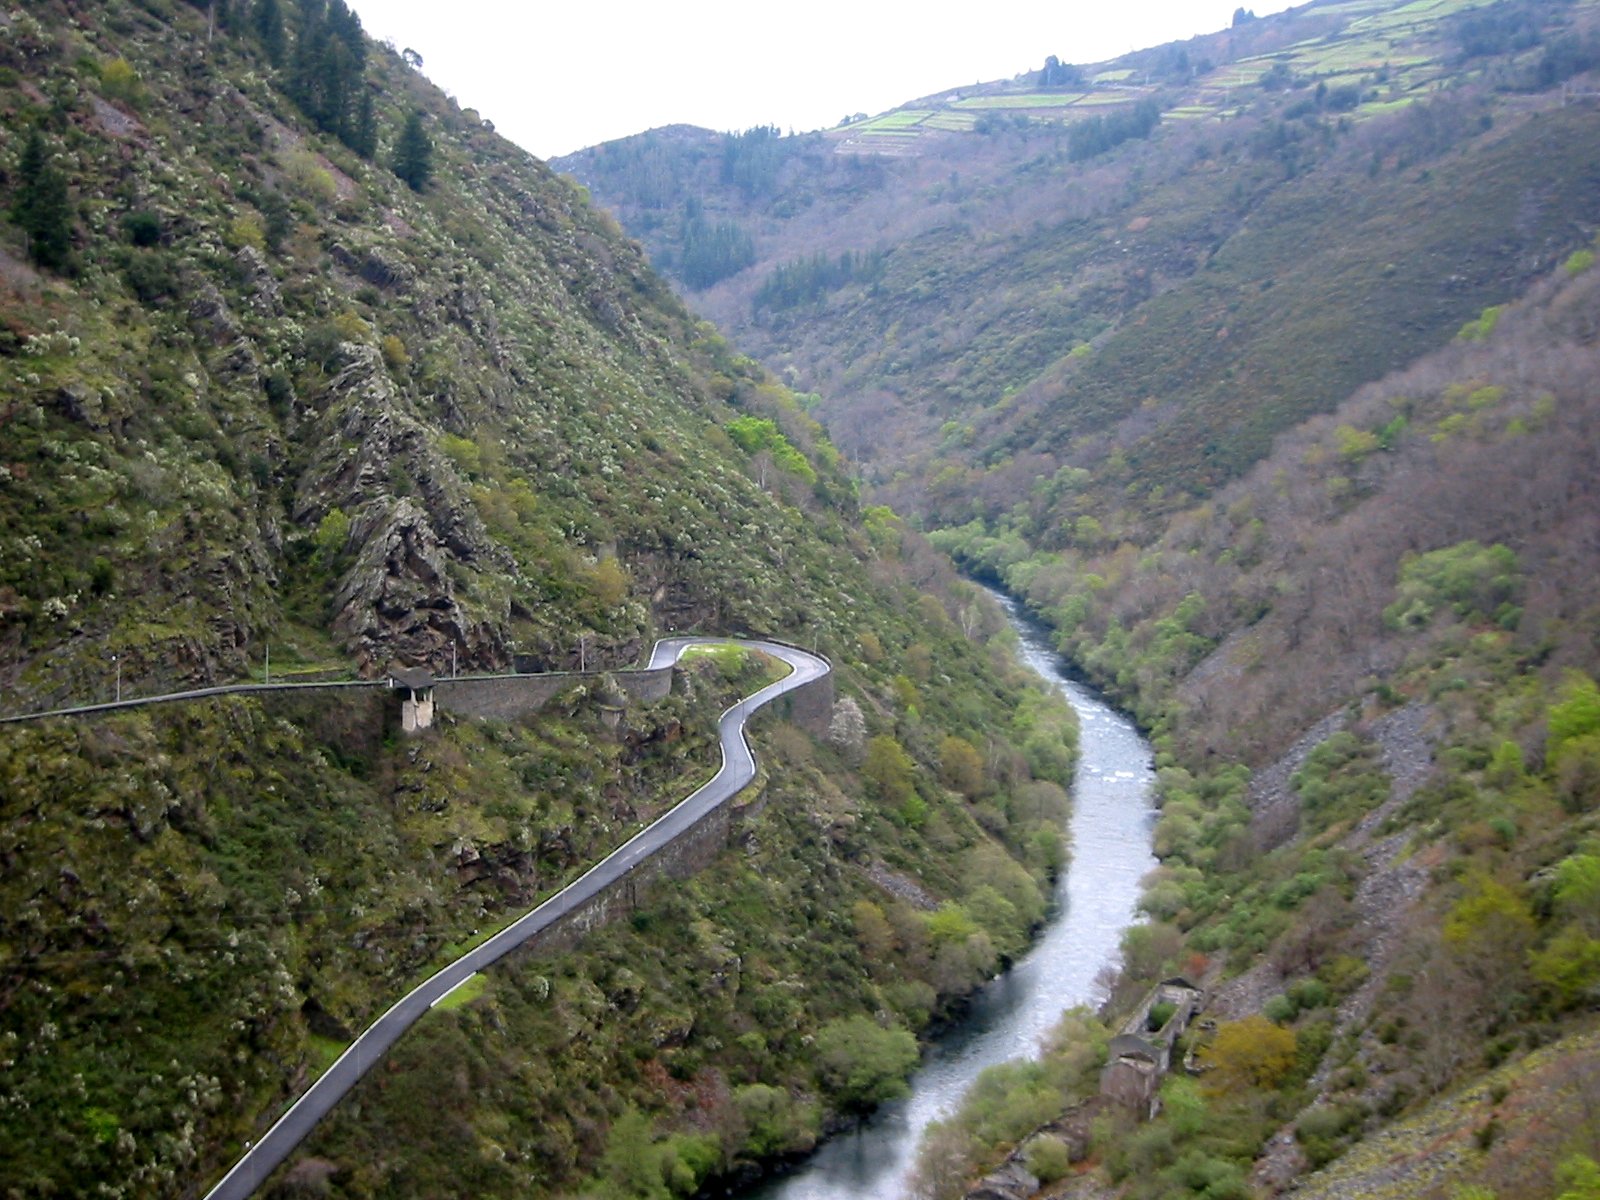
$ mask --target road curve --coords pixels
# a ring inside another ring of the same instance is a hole
[[[404,1032],[446,994],[598,895],[737,793],[755,777],[755,759],[743,732],[751,714],[767,703],[829,673],[831,666],[817,655],[771,641],[686,637],[661,640],[654,647],[648,666],[655,669],[675,663],[688,648],[700,645],[738,645],[764,652],[789,664],[790,674],[737,702],[722,714],[718,724],[723,763],[712,779],[556,894],[407,993],[371,1024],[207,1194],[205,1200],[242,1200],[253,1192]]]

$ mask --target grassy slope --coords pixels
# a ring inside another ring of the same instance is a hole
[[[1137,330],[1124,328],[1106,342],[1073,385],[1040,409],[1027,413],[1001,447],[1040,445],[1060,458],[1073,433],[1122,417],[1140,396],[1177,401],[1178,410],[1156,430],[1125,444],[1131,482],[1204,494],[1265,454],[1274,435],[1436,345],[1481,309],[1515,294],[1530,273],[1547,269],[1571,250],[1572,219],[1595,220],[1588,207],[1600,181],[1586,147],[1593,130],[1592,114],[1568,109],[1541,115],[1442,161],[1407,166],[1364,187],[1350,187],[1350,156],[1276,190],[1250,211],[1248,221],[1215,252],[1199,278],[1141,308]]]

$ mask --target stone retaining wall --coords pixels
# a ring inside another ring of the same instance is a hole
[[[458,715],[508,720],[538,712],[556,697],[581,684],[599,679],[605,673],[596,671],[494,676],[436,680],[434,699],[438,709]],[[619,687],[633,699],[649,703],[664,699],[670,694],[673,667],[609,672]]]
[[[744,792],[711,810],[701,820],[580,908],[529,940],[514,954],[523,955],[572,949],[588,932],[631,915],[648,900],[650,893],[669,881],[683,879],[709,866],[746,824],[757,819],[767,807],[764,788],[753,797]],[[831,673],[790,692],[763,709],[823,734],[831,720],[834,691]],[[635,679],[656,672],[632,672]],[[665,675],[670,684],[670,670]]]
[[[689,877],[712,863],[728,844],[735,820],[731,803],[726,803],[710,811],[700,821],[579,908],[538,933],[512,953],[512,958],[565,951],[575,948],[586,935],[617,920],[629,918],[658,888]]]
[[[835,696],[834,676],[831,672],[782,696],[765,710],[774,712],[783,719],[790,721],[816,737],[825,738],[832,720]]]

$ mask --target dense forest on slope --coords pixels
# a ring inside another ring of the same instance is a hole
[[[998,1194],[1147,1196],[1582,1197],[1600,1180],[1600,1066],[1593,1015],[1600,998],[1600,824],[1600,618],[1590,586],[1600,569],[1594,448],[1597,416],[1600,10],[1588,3],[1325,2],[1121,60],[944,93],[828,132],[775,143],[764,193],[734,189],[717,172],[745,143],[680,129],[654,132],[563,161],[655,251],[654,211],[682,202],[664,181],[687,181],[704,212],[743,223],[756,261],[691,299],[800,389],[867,481],[974,572],[1005,583],[1055,626],[1064,653],[1142,719],[1157,749],[1162,807],[1146,925],[1132,931],[1104,1013],[1071,1015],[1044,1060],[994,1071],[925,1145],[919,1194],[958,1197],[1015,1150]],[[1162,1115],[1142,1123],[1093,1101],[1109,1035],[1153,982],[1177,972],[1207,984],[1210,1021],[1180,1041],[1199,1074],[1176,1073],[1161,1087]],[[1152,99],[1162,121],[1115,139],[1090,122]],[[660,197],[628,191],[637,164],[649,168]]]
[[[647,899],[628,922],[568,954],[508,966],[425,1024],[271,1188],[348,1195],[690,1192],[811,1144],[826,1126],[893,1093],[915,1059],[916,1035],[1025,944],[1058,864],[1074,736],[1070,712],[1031,685],[991,638],[999,621],[889,509],[860,506],[839,455],[791,393],[686,311],[607,216],[364,34],[342,0],[193,4],[173,0],[49,1],[0,15],[0,185],[0,671],[7,713],[267,676],[377,676],[396,663],[466,671],[629,666],[664,631],[786,635],[832,657],[839,700],[826,739],[768,717],[759,731],[765,805],[705,878]],[[0,1190],[11,1196],[196,1195],[368,1019],[461,946],[510,920],[702,781],[714,766],[714,714],[767,670],[759,659],[724,653],[686,668],[669,700],[627,708],[613,728],[606,686],[581,687],[524,722],[454,720],[409,740],[379,691],[211,700],[0,729]]]

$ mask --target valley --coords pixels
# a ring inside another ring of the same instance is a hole
[[[1586,1050],[1597,981],[1580,875],[1594,859],[1596,793],[1566,714],[1591,710],[1596,667],[1594,430],[1596,354],[1595,10],[1589,5],[1324,4],[1046,79],[1047,70],[911,102],[903,109],[802,138],[658,130],[562,160],[720,324],[801,392],[879,501],[905,513],[968,570],[1026,598],[1070,661],[1137,717],[1156,747],[1161,813],[1143,926],[1129,932],[1110,1015],[1168,972],[1197,976],[1216,989],[1215,1029],[1190,1039],[1198,1075],[1163,1087],[1168,1113],[1144,1127],[1108,1124],[1077,1142],[1045,1195],[1321,1195],[1566,1196],[1600,1149],[1589,1112],[1599,1065]],[[1067,1054],[992,1080],[924,1149],[925,1197],[961,1196],[1030,1131],[1005,1119],[1049,1089],[1060,1112],[1094,1089],[1083,1063]],[[749,249],[712,282],[679,272],[685,196],[696,220]],[[1233,1036],[1284,1046],[1280,1066],[1217,1085]],[[1571,1080],[1553,1088],[1534,1057],[1552,1043]],[[1405,1128],[1454,1129],[1432,1146],[1387,1130]],[[1483,1109],[1462,1110],[1455,1089],[1473,1089]]]
[[[921,1138],[907,1187],[918,1199],[1323,1196],[1590,1200],[1600,1178],[1600,608],[1591,591],[1600,561],[1600,5],[1593,0],[1324,0],[1099,64],[1044,61],[809,134],[664,127],[543,165],[427,80],[419,53],[373,42],[344,0],[42,0],[0,17],[0,716],[90,705],[81,717],[0,726],[0,1188],[9,1197],[199,1195],[399,997],[560,890],[711,777],[723,738],[714,715],[774,683],[771,662],[727,639],[798,646],[832,664],[827,701],[769,705],[748,727],[757,764],[724,843],[581,938],[513,955],[424,1016],[263,1182],[258,1195],[695,1197],[748,1188],[900,1102],[927,1046],[1005,990],[1093,839],[1063,837],[1094,804],[1079,768],[1081,720],[1022,660],[1055,652],[1140,728],[1154,757],[1154,853],[1131,924],[1097,930],[1115,950],[1032,1057],[992,1066]],[[416,731],[377,682],[572,673],[534,705],[505,704],[501,683]],[[1111,1074],[1142,1069],[1126,1021],[1166,1038],[1157,988],[1178,979],[1204,996],[1148,1106],[1107,1099]],[[718,640],[646,695],[618,683],[649,644]],[[1002,587],[1050,630],[1046,647],[1020,643],[984,584]],[[361,683],[326,697],[247,686],[333,679]],[[208,692],[184,704],[116,707],[157,692]]]
[[[1080,752],[1074,779],[1070,839],[1074,855],[1056,889],[1057,910],[1027,953],[1003,975],[985,985],[957,1024],[943,1031],[912,1078],[908,1097],[885,1106],[858,1128],[842,1132],[795,1169],[750,1193],[755,1200],[843,1200],[863,1194],[891,1198],[916,1195],[928,1182],[917,1174],[919,1146],[935,1121],[948,1120],[973,1084],[989,1069],[1036,1050],[1056,1035],[1063,1010],[1094,1005],[1105,974],[1115,967],[1122,932],[1134,917],[1142,878],[1154,865],[1149,842],[1155,814],[1149,803],[1153,780],[1149,749],[1131,723],[1063,673],[1044,630],[1028,623],[1016,602],[996,596],[1016,630],[1024,663],[1068,697],[1080,722]]]

